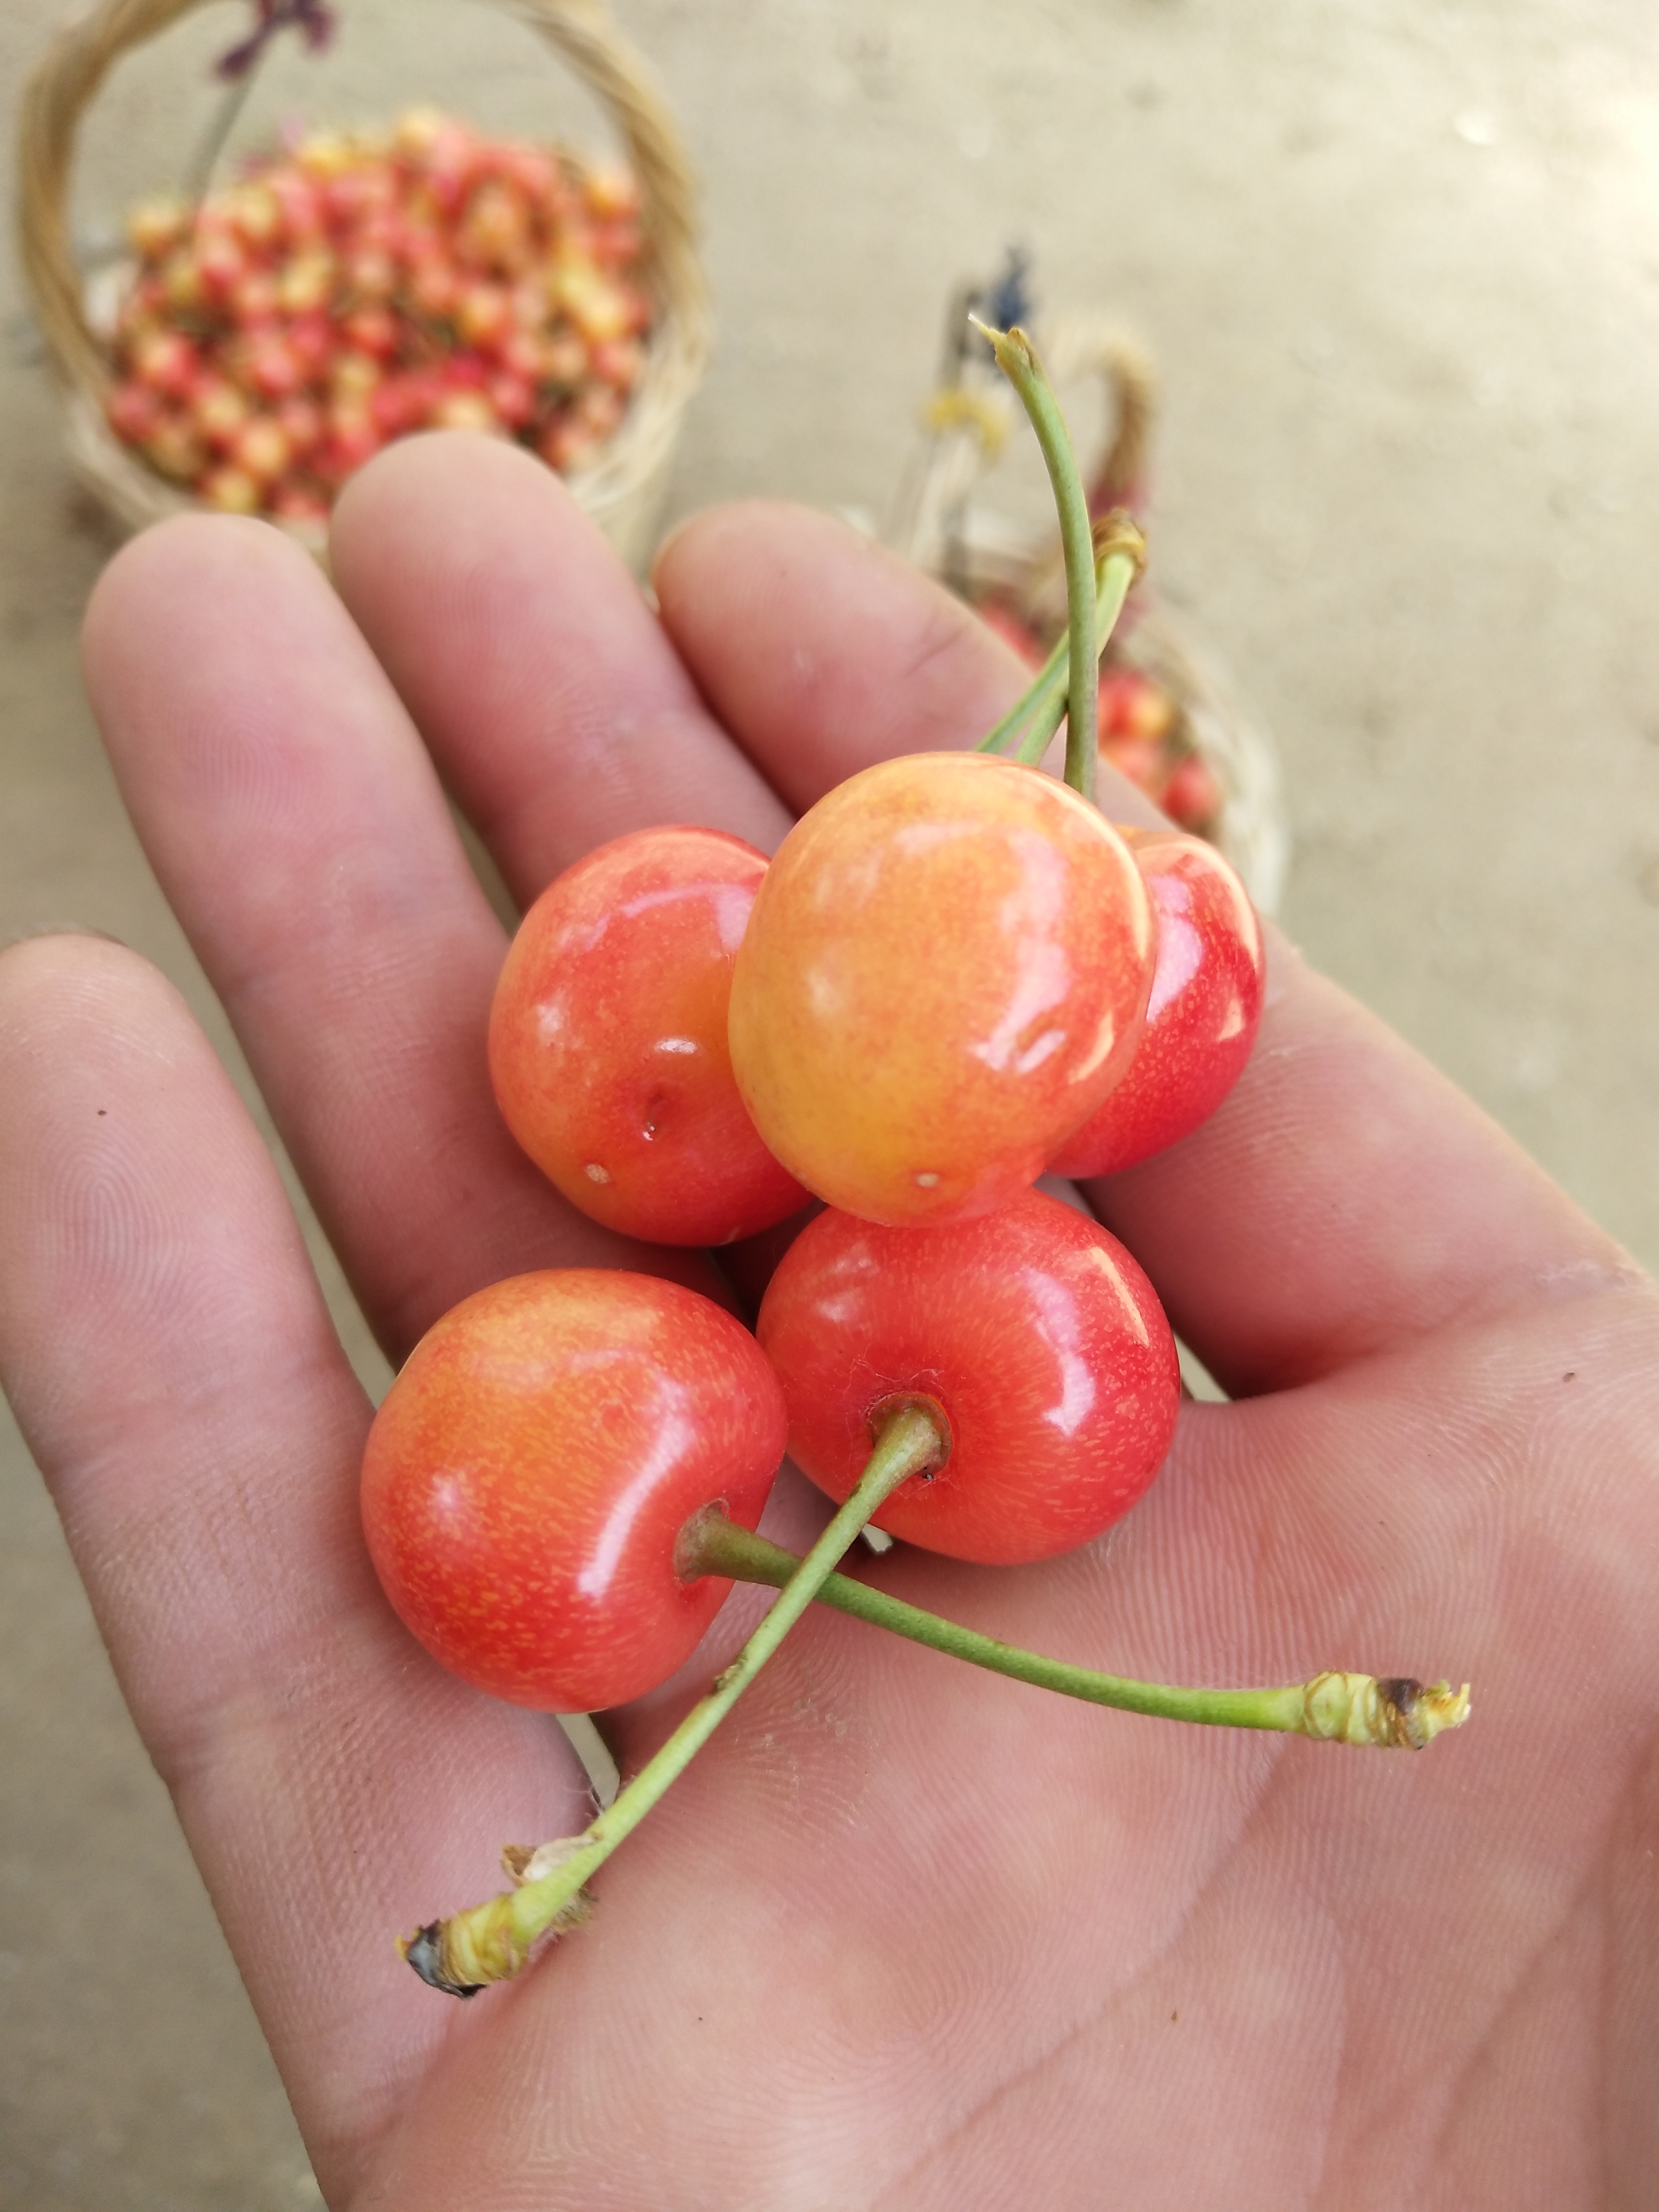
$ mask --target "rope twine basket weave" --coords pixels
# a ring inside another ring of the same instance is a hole
[[[896,502],[887,542],[972,603],[1000,600],[1048,643],[1059,636],[1066,622],[1065,568],[1056,535],[1036,536],[1013,525],[979,495],[1006,444],[1018,411],[1001,381],[963,375],[937,391],[927,411],[927,441]],[[1278,904],[1289,861],[1290,841],[1276,750],[1207,646],[1152,597],[1137,589],[1127,619],[1109,647],[1109,659],[1143,671],[1178,706],[1184,739],[1212,771],[1223,795],[1213,839],[1237,870],[1259,909],[1272,913]],[[1143,352],[1119,331],[1096,317],[1060,319],[1038,336],[1050,380],[1061,389],[1093,379],[1106,388],[1109,436],[1091,477],[1091,507],[1135,507],[1145,479],[1156,399],[1155,378]]]
[[[641,272],[655,310],[642,373],[622,422],[594,461],[568,477],[568,489],[631,566],[641,568],[652,549],[684,410],[704,374],[711,337],[708,293],[696,246],[695,184],[678,135],[646,65],[619,38],[599,0],[493,0],[537,32],[613,118],[640,185],[644,246]],[[22,264],[50,358],[66,393],[68,449],[81,477],[126,528],[135,530],[199,504],[114,437],[103,410],[113,374],[110,352],[90,313],[87,286],[70,239],[69,201],[80,126],[116,62],[212,0],[106,0],[106,4],[58,33],[30,77],[21,101],[18,148],[19,238]],[[319,556],[321,533],[284,524]]]

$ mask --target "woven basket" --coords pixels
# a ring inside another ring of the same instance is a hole
[[[618,38],[598,0],[496,0],[540,34],[615,119],[641,190],[644,247],[640,270],[655,309],[644,366],[622,423],[594,461],[568,478],[569,489],[631,567],[642,569],[654,543],[681,419],[706,368],[709,340],[708,298],[695,244],[695,187],[681,142],[644,64]],[[125,52],[154,38],[210,0],[111,0],[57,37],[28,81],[20,108],[18,208],[21,259],[45,339],[66,394],[68,447],[81,477],[130,531],[198,505],[113,436],[105,420],[104,401],[113,375],[110,353],[89,313],[88,292],[70,240],[67,204],[79,126],[113,64]],[[322,534],[301,525],[283,525],[321,557]]]
[[[1012,523],[981,495],[1012,429],[1023,417],[1012,394],[992,372],[975,380],[970,369],[960,382],[943,387],[930,410],[929,437],[884,532],[889,543],[972,603],[1001,599],[1048,641],[1058,637],[1066,621],[1065,572],[1056,531],[1040,535]],[[1213,653],[1177,618],[1138,591],[1109,651],[1114,659],[1145,671],[1179,706],[1186,739],[1211,768],[1224,796],[1214,840],[1237,868],[1261,911],[1275,910],[1289,863],[1290,842],[1276,753],[1265,732],[1243,705]],[[1153,374],[1139,348],[1098,319],[1078,318],[1037,332],[1044,365],[1060,389],[1097,378],[1107,388],[1109,434],[1092,479],[1091,505],[1097,513],[1119,503],[1135,505],[1143,483],[1155,398]]]

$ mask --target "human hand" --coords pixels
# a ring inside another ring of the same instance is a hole
[[[1194,1139],[1093,1194],[1234,1404],[1188,1406],[1159,1483],[1107,1540],[1041,1569],[984,1571],[902,1551],[860,1571],[933,1610],[1068,1658],[1171,1680],[1291,1681],[1328,1664],[1472,1680],[1474,1723],[1423,1759],[1186,1729],[1070,1705],[818,1613],[805,1620],[701,1759],[602,1875],[595,1919],[511,1985],[459,2007],[420,1985],[392,1938],[489,1890],[498,1848],[580,1827],[584,1781],[550,1723],[482,1699],[439,1673],[393,1620],[366,1565],[355,1498],[368,1407],[337,1345],[274,1170],[226,1078],[169,987],[119,947],[56,937],[0,957],[0,1358],[16,1413],[56,1495],[129,1701],[176,1802],[334,2206],[599,2211],[1029,2206],[1635,2206],[1659,2165],[1650,2075],[1659,2026],[1655,1565],[1659,1565],[1659,1310],[1652,1287],[1455,1091],[1278,944],[1262,1040],[1238,1091]],[[712,822],[766,846],[826,786],[885,753],[972,741],[1019,686],[999,646],[927,583],[823,519],[763,507],[702,517],[664,554],[659,625],[553,480],[503,448],[440,439],[395,449],[355,484],[337,520],[337,601],[298,553],[262,526],[191,520],[141,539],[111,567],[88,623],[88,679],[130,807],[368,1315],[394,1360],[463,1294],[528,1267],[642,1260],[567,1208],[512,1147],[488,1096],[483,1025],[503,939],[457,845],[428,751],[523,901],[588,846],[649,819]],[[700,1681],[605,1718],[625,1769],[649,1753]],[[787,1541],[817,1509],[790,1489],[771,1527]],[[763,1601],[740,1592],[721,1620],[722,1650]],[[642,1261],[714,1287],[698,1255]]]

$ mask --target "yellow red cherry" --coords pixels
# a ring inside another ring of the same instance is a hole
[[[878,1525],[903,1540],[959,1559],[1010,1565],[1048,1558],[1093,1540],[1133,1504],[1159,1470],[1174,1433],[1181,1390],[1176,1343],[1151,1284],[1127,1250],[1094,1219],[1039,1192],[1027,1192],[1008,1207],[970,1221],[928,1229],[888,1229],[830,1209],[803,1229],[771,1277],[756,1332],[781,1381],[788,1408],[791,1457],[832,1498],[848,1496],[882,1423],[897,1406],[919,1403],[932,1411],[950,1445],[942,1466],[905,1482],[874,1516]]]
[[[492,1009],[488,1042],[491,1077],[504,1117],[519,1142],[567,1197],[592,1218],[627,1235],[672,1244],[722,1245],[757,1232],[802,1208],[808,1195],[769,1153],[750,1120],[733,1080],[726,1036],[732,970],[767,861],[740,839],[711,830],[665,826],[641,830],[596,849],[556,878],[527,912],[507,957]]]
[[[1259,1029],[1265,991],[1265,954],[1261,927],[1243,886],[1220,853],[1196,836],[1170,830],[1123,830],[1152,900],[1157,929],[1156,963],[1145,1030],[1122,1078],[1089,1121],[1064,1143],[1049,1164],[1058,1175],[1087,1176],[1119,1172],[1165,1149],[1198,1127],[1218,1107],[1244,1070]]]
[[[362,1469],[362,1510],[372,1559],[395,1610],[426,1650],[467,1682],[514,1703],[553,1711],[586,1711],[623,1702],[656,1686],[690,1655],[731,1587],[718,1577],[682,1581],[675,1560],[680,1528],[698,1509],[718,1503],[733,1521],[754,1528],[783,1455],[786,1422],[781,1389],[753,1338],[729,1314],[683,1286],[619,1271],[569,1270],[519,1276],[474,1294],[434,1325],[404,1364],[374,1419]]]
[[[769,1150],[815,1194],[850,1212],[891,1224],[959,1219],[1008,1204],[1042,1173],[1052,1152],[1103,1101],[1135,1046],[1151,983],[1153,941],[1150,902],[1126,845],[1090,803],[1038,770],[982,754],[928,754],[888,762],[855,776],[822,799],[785,839],[763,883],[732,980],[730,1025],[732,1065],[747,1107]]]

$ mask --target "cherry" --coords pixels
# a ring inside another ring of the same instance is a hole
[[[1157,742],[1167,736],[1178,712],[1172,698],[1145,671],[1127,663],[1115,663],[1103,669],[1100,685],[1100,727],[1102,737],[1137,738]]]
[[[221,377],[209,372],[199,378],[190,404],[190,415],[197,431],[207,445],[218,451],[232,447],[252,417],[254,410],[246,394]]]
[[[1170,775],[1162,801],[1164,810],[1183,829],[1206,836],[1213,833],[1224,804],[1224,793],[1215,773],[1200,752],[1191,751],[1180,757]]]
[[[484,390],[488,405],[499,422],[512,429],[522,428],[535,417],[538,402],[534,385],[526,378],[504,370],[488,380]]]
[[[128,237],[137,252],[147,260],[161,260],[188,232],[191,212],[185,202],[163,196],[157,196],[138,202],[127,215],[126,226]]]
[[[732,977],[731,1059],[744,1099],[767,1146],[805,1187],[836,1206],[888,1224],[958,1219],[1006,1204],[1036,1177],[1056,1146],[1094,1110],[1127,1063],[1138,1036],[1152,974],[1151,905],[1125,844],[1089,802],[1034,769],[986,755],[939,753],[899,758],[863,771],[823,798],[786,837],[762,884]]]
[[[192,392],[200,369],[199,356],[189,339],[178,331],[156,330],[142,333],[134,342],[131,350],[132,372],[139,382],[167,398],[187,398]]]
[[[146,456],[161,473],[177,481],[199,479],[210,465],[207,449],[189,422],[178,416],[162,415],[143,445]]]
[[[1107,738],[1101,743],[1100,757],[1156,805],[1160,806],[1166,795],[1169,760],[1164,746],[1157,740],[1138,738]]]
[[[664,1680],[693,1650],[731,1587],[719,1577],[684,1583],[675,1571],[675,1540],[689,1515],[717,1499],[736,1522],[755,1526],[784,1451],[786,1416],[779,1386],[753,1338],[725,1311],[683,1286],[627,1273],[573,1269],[510,1278],[467,1298],[427,1333],[399,1373],[373,1423],[363,1468],[362,1506],[371,1556],[392,1604],[411,1632],[440,1662],[477,1687],[514,1703],[553,1711],[593,1710],[637,1697]]]
[[[1216,1109],[1242,1073],[1259,1029],[1265,986],[1265,955],[1261,927],[1242,883],[1215,848],[1185,832],[1129,829],[1123,831],[1152,899],[1157,927],[1156,965],[1144,1032],[1125,1075],[1089,1121],[1062,1145],[1050,1164],[1054,1172],[1073,1177],[1115,1173],[1137,1164],[1190,1133]]]
[[[106,400],[106,416],[117,436],[141,447],[153,436],[163,416],[163,401],[152,388],[133,379],[125,379],[112,386]]]
[[[986,1564],[1020,1564],[1056,1555],[1095,1538],[1133,1504],[1157,1474],[1173,1435],[1181,1389],[1175,1343],[1154,1291],[1133,1259],[1099,1224],[1042,1193],[1028,1192],[998,1213],[928,1231],[890,1230],[830,1209],[806,1225],[777,1267],[762,1304],[756,1332],[781,1382],[788,1407],[791,1456],[831,1498],[845,1498],[868,1455],[873,1433],[895,1406],[925,1404],[949,1438],[948,1457],[935,1474],[908,1480],[873,1517],[884,1530],[927,1549]]]
[[[726,1028],[732,967],[767,861],[742,839],[707,829],[657,826],[601,846],[557,878],[527,912],[507,957],[491,1012],[489,1047],[491,1076],[503,1115],[518,1141],[568,1198],[592,1217],[623,1233],[672,1244],[723,1244],[768,1227],[801,1208],[808,1195],[767,1151],[747,1114],[732,1077]]]

